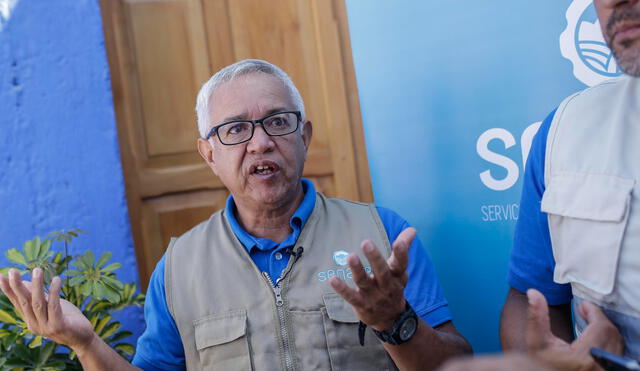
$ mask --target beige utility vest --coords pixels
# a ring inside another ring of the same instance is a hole
[[[390,254],[390,244],[384,228],[374,206],[331,198],[317,194],[315,206],[294,247],[303,246],[304,252],[298,260],[292,255],[283,273],[287,277],[274,288],[271,278],[260,272],[231,229],[224,210],[218,211],[207,221],[202,223],[180,237],[172,240],[166,254],[165,287],[168,308],[177,325],[184,348],[188,370],[379,370],[394,369],[393,363],[371,331],[367,331],[364,347],[360,346],[358,339],[358,320],[352,307],[332,290],[328,282],[329,277],[337,275],[352,285],[351,272],[346,263],[346,253],[358,252],[368,271],[370,267],[360,252],[359,246],[364,239],[371,239],[387,258]]]
[[[557,110],[548,135],[545,162],[545,191],[542,201],[542,211],[547,213],[555,263],[554,282],[571,284],[574,296],[629,316],[640,317],[640,176],[640,78],[623,77],[589,88],[566,99]]]

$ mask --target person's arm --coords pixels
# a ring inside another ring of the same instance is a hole
[[[420,319],[417,331],[410,341],[404,344],[396,346],[387,343],[383,343],[385,349],[393,359],[397,367],[401,370],[433,370],[447,360],[459,356],[467,354],[471,354],[471,347],[463,336],[458,332],[453,324],[449,322],[433,328]]]
[[[512,350],[521,351],[526,351],[526,341],[525,336],[527,324],[527,310],[529,305],[527,295],[515,289],[511,288],[508,293],[507,298],[502,311],[500,323],[500,339],[503,350],[508,351]],[[563,305],[548,306],[551,330],[555,336],[567,342],[571,342],[573,335],[570,304],[561,304]]]
[[[333,289],[351,304],[362,322],[379,331],[389,331],[395,319],[405,310],[406,304],[403,291],[407,281],[408,250],[416,234],[415,228],[406,228],[394,242],[391,256],[387,261],[371,241],[364,241],[361,247],[373,270],[373,275],[367,274],[357,254],[350,254],[347,259],[357,289],[350,288],[344,281],[337,277],[332,277],[330,283]],[[433,328],[419,318],[416,334],[407,342],[400,345],[393,345],[383,342],[383,346],[400,370],[428,370],[433,369],[452,356],[471,353],[471,347],[450,322]]]
[[[32,273],[33,282],[23,281],[18,271],[14,269],[10,270],[8,278],[0,273],[0,287],[11,302],[21,314],[30,332],[50,339],[60,344],[66,345],[76,352],[84,370],[96,371],[119,370],[141,370],[133,366],[112,349],[94,332],[91,324],[78,308],[67,301],[60,298],[61,282],[59,277],[53,278],[49,294],[45,294],[44,289],[42,268],[35,268]]]
[[[511,253],[507,280],[510,287],[502,312],[500,327],[500,340],[504,350],[524,350],[528,302],[525,293],[529,288],[535,288],[542,292],[550,303],[549,310],[553,334],[569,342],[572,337],[570,303],[572,295],[570,285],[554,283],[553,276],[555,265],[548,225],[547,214],[542,212],[540,205],[545,189],[544,176],[546,143],[548,134],[555,112],[554,110],[543,122],[533,140],[526,164],[518,218],[514,235],[514,241]]]

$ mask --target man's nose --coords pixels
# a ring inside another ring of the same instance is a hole
[[[247,151],[251,153],[263,153],[268,152],[273,149],[275,144],[272,137],[267,134],[262,125],[256,125],[254,128],[254,132],[252,138],[248,141]]]

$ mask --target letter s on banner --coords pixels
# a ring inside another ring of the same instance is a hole
[[[491,151],[488,146],[491,141],[495,139],[501,140],[504,144],[506,150],[516,144],[516,140],[510,132],[501,128],[493,128],[484,132],[478,139],[476,148],[479,156],[483,159],[489,162],[505,168],[507,174],[504,179],[496,179],[491,175],[490,170],[486,170],[480,173],[480,178],[484,185],[493,190],[498,191],[502,191],[510,188],[517,182],[519,175],[519,169],[517,164],[510,158]]]

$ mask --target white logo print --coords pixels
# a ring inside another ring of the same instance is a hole
[[[342,250],[338,250],[333,253],[333,259],[336,264],[340,266],[346,266],[347,264],[347,258],[348,254],[346,251]]]
[[[611,51],[608,47],[601,32],[600,24],[597,18],[592,0],[573,0],[566,13],[567,27],[560,37],[560,47],[562,55],[573,63],[573,71],[576,78],[583,83],[589,86],[595,85],[605,80],[622,75]]]
[[[0,0],[0,31],[2,31],[4,27],[8,22],[11,16],[13,9],[17,4],[18,0]]]

